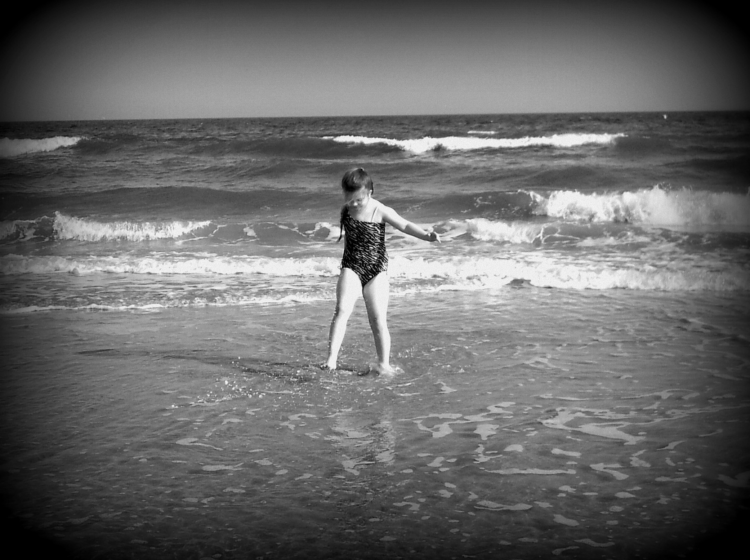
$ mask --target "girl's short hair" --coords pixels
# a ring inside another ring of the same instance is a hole
[[[365,170],[361,168],[353,168],[346,172],[343,177],[341,183],[342,189],[348,192],[354,192],[364,187],[372,194],[374,194],[374,185],[372,180]]]

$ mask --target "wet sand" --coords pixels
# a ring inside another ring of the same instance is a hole
[[[0,471],[9,524],[29,549],[44,543],[80,558],[678,558],[721,552],[736,537],[734,523],[746,516],[750,483],[748,306],[741,301],[717,295],[572,292],[551,291],[521,286],[484,293],[442,293],[394,298],[390,309],[395,362],[406,371],[393,379],[356,375],[372,358],[372,342],[361,305],[352,319],[339,372],[325,373],[315,367],[324,357],[330,304],[161,310],[153,313],[52,312],[2,316],[2,390],[3,432]]]

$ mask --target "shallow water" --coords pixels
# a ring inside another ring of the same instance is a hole
[[[361,303],[351,320],[338,372],[325,373],[313,366],[323,360],[332,303],[170,309],[152,313],[67,311],[3,316],[2,408],[5,419],[1,463],[3,495],[13,517],[28,530],[83,558],[437,558],[674,558],[687,556],[712,536],[727,542],[726,525],[746,511],[750,471],[747,432],[750,408],[748,302],[731,295],[650,292],[548,290],[515,283],[496,290],[424,293],[392,298],[389,322],[394,342],[394,361],[405,371],[393,379],[358,375],[373,358],[373,345]]]

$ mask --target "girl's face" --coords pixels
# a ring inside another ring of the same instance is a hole
[[[353,210],[357,210],[363,208],[367,205],[371,198],[370,191],[363,187],[355,191],[351,192],[344,191],[344,200],[346,206]]]

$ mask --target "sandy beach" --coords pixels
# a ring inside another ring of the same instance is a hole
[[[391,306],[396,362],[406,371],[392,380],[350,372],[324,373],[313,366],[324,353],[330,306],[324,304],[165,310],[153,313],[55,312],[4,316],[2,406],[5,422],[2,451],[3,494],[11,515],[28,532],[79,558],[396,558],[680,558],[730,542],[733,521],[746,514],[748,483],[747,308],[719,296],[684,301],[678,295],[552,291],[517,285],[490,293],[451,293],[395,298]],[[363,370],[373,351],[361,304],[352,320],[343,366]]]

